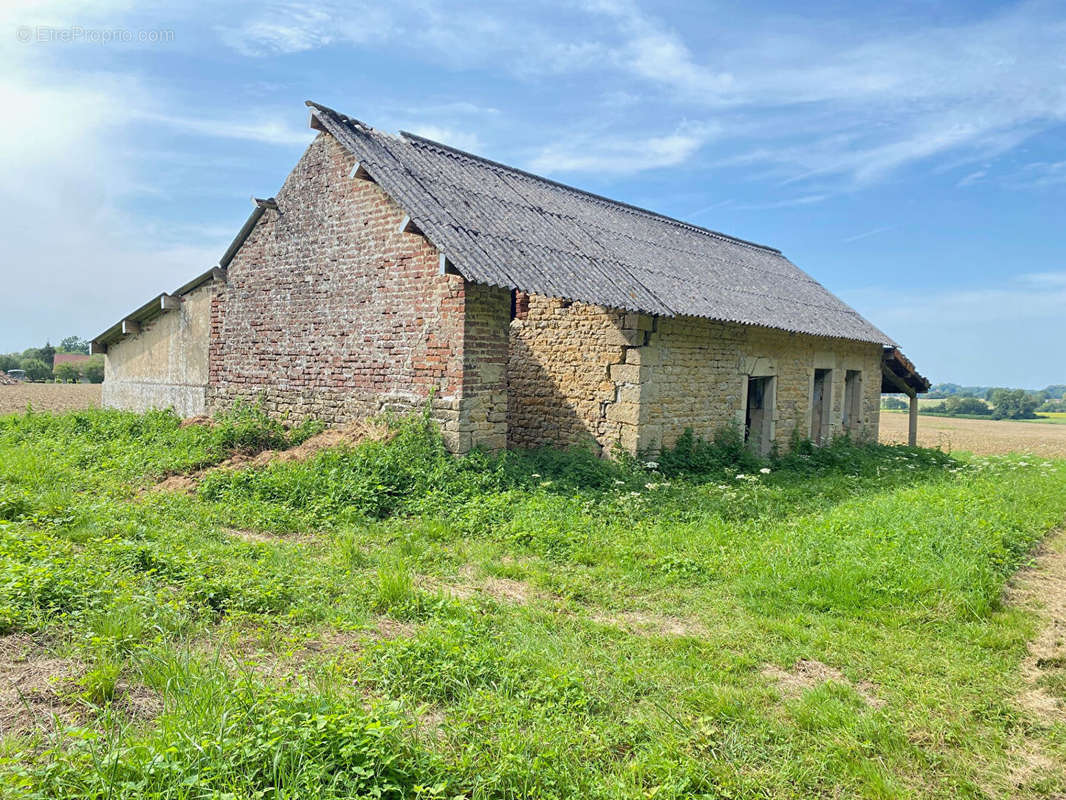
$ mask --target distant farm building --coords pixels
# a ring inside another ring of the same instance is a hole
[[[417,136],[385,134],[327,108],[311,103],[311,126],[320,131],[275,197],[257,205],[219,264],[171,293],[160,294],[95,338],[92,349],[107,354],[103,404],[123,408],[174,407],[182,416],[213,412],[241,400],[258,401],[272,414],[339,422],[388,410],[417,408],[429,400],[451,450],[580,444],[645,453],[673,443],[686,428],[706,438],[723,426],[737,426],[757,449],[786,448],[794,435],[821,441],[845,432],[859,439],[876,439],[881,391],[919,393],[929,388],[889,337],[774,250],[563,185]]]
[[[53,370],[62,364],[69,364],[75,367],[88,363],[91,359],[90,355],[75,353],[54,353]]]

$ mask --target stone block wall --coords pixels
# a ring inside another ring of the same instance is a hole
[[[636,422],[606,413],[617,400],[618,384],[622,377],[616,369],[625,363],[626,337],[621,333],[625,314],[589,304],[531,295],[523,316],[510,322],[510,352],[507,366],[508,442],[511,447],[535,447],[549,445],[591,445],[596,449],[609,448],[617,441],[635,436],[622,433]]]
[[[328,134],[321,134],[309,147],[276,196],[278,211],[267,210],[228,268],[227,282],[213,307],[208,399],[211,409],[223,408],[239,400],[262,402],[267,412],[296,421],[310,416],[333,424],[386,411],[419,408],[432,396],[434,413],[451,448],[462,453],[474,446],[496,447],[505,441],[506,419],[500,419],[500,389],[505,376],[498,365],[506,361],[506,327],[509,298],[488,290],[466,284],[461,276],[440,274],[438,251],[419,233],[400,231],[405,212],[373,182],[349,175],[355,159]],[[464,355],[464,340],[469,330],[478,358]],[[486,328],[502,314],[501,331],[494,337]]]
[[[861,417],[850,432],[855,439],[876,440],[878,432],[882,346],[688,317],[654,320],[655,329],[647,346],[632,355],[646,368],[641,394],[644,411],[643,442],[650,447],[670,446],[687,427],[705,438],[726,425],[743,429],[748,377],[774,376],[773,442],[782,450],[787,450],[795,430],[802,439],[811,434],[811,402],[815,369],[833,369],[829,437],[841,434],[845,375],[849,369],[862,373]]]
[[[852,369],[862,373],[861,416],[851,433],[858,438],[876,439],[879,414],[881,346],[687,317],[664,319],[533,295],[524,319],[512,320],[508,383],[508,436],[511,447],[591,443],[601,450],[609,450],[617,442],[628,452],[652,452],[672,444],[687,427],[706,439],[725,426],[743,427],[748,377],[775,376],[775,400],[771,426],[773,441],[784,451],[796,430],[803,439],[810,435],[814,369],[832,368],[831,436],[841,433],[845,372]]]
[[[105,379],[101,389],[103,406],[139,411],[155,408],[172,408],[183,417],[204,414],[206,406],[211,303],[217,291],[217,285],[209,283],[197,288],[181,298],[181,308],[167,311],[142,324],[140,332],[111,344],[105,357]]]

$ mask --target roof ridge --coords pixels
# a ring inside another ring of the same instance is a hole
[[[710,229],[638,206],[611,198],[512,166],[415,134],[401,130],[400,135],[406,138],[483,163],[492,167],[521,175],[572,192],[591,198],[602,203],[661,220],[677,226],[719,239],[780,255],[784,255],[779,249]],[[371,128],[373,133],[383,133]]]

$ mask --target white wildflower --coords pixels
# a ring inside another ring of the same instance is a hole
[[[653,461],[647,461],[644,466],[648,469],[653,470],[658,469],[660,463]]]
[[[764,467],[760,469],[760,473],[763,474],[770,474],[772,470],[768,467]]]

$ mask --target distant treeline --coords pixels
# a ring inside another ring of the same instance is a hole
[[[922,406],[919,413],[949,416],[973,416],[1000,419],[1035,419],[1040,412],[1066,412],[1066,384],[1052,385],[1038,391],[1000,387],[962,386],[956,384],[946,383],[934,385],[926,396],[930,399],[943,399],[941,403]],[[902,409],[907,407],[907,402],[900,396],[887,396],[882,403],[882,407],[888,409]]]
[[[89,342],[76,336],[65,337],[56,347],[47,342],[43,347],[30,348],[19,353],[0,354],[0,371],[8,373],[14,370],[22,370],[25,374],[25,379],[31,381],[49,381],[102,383],[104,376],[103,356],[94,356],[89,361],[78,364],[65,363],[55,366],[55,356],[59,353],[72,353],[88,355],[90,351]]]
[[[964,386],[952,383],[941,383],[933,385],[925,396],[930,399],[945,399],[953,396],[982,398],[988,400],[992,392],[1009,388],[1007,387],[981,386]],[[1025,389],[1021,390],[1029,394],[1042,396],[1042,400],[1053,399],[1060,400],[1066,398],[1066,384],[1047,385],[1044,389],[1036,390]]]

